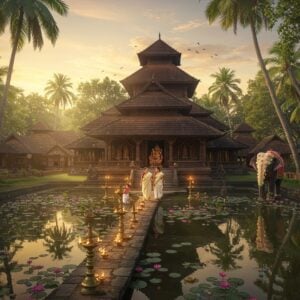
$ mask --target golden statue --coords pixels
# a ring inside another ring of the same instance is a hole
[[[157,145],[151,150],[151,153],[149,157],[149,162],[151,166],[160,166],[162,163],[163,157],[161,148]]]

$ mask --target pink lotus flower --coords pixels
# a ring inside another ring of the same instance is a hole
[[[62,273],[62,269],[60,268],[56,268],[52,271],[56,274]]]
[[[135,269],[135,271],[139,273],[143,271],[143,268],[141,266],[137,266]]]
[[[220,284],[220,288],[224,289],[228,289],[230,287],[230,283],[227,281],[221,281]]]
[[[220,272],[219,274],[222,278],[226,277],[226,273],[224,272]]]
[[[37,284],[31,288],[31,292],[34,293],[43,292],[45,289],[43,285],[41,284]]]
[[[161,268],[161,265],[159,264],[154,264],[153,267],[156,271],[157,270]]]
[[[185,219],[182,220],[183,223],[187,223],[187,220]]]

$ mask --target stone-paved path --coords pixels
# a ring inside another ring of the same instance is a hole
[[[122,299],[132,275],[136,263],[139,258],[140,253],[145,241],[149,228],[152,219],[157,207],[157,201],[148,201],[142,211],[138,211],[137,217],[138,221],[132,229],[130,228],[132,215],[129,211],[125,216],[125,235],[132,235],[132,238],[128,241],[123,243],[123,247],[118,247],[114,241],[118,231],[118,226],[110,230],[101,243],[100,247],[105,246],[108,251],[109,257],[105,259],[101,258],[98,251],[95,252],[95,272],[99,274],[104,273],[105,278],[103,283],[97,289],[99,293],[91,296],[81,295],[80,290],[81,288],[80,283],[82,282],[86,269],[84,262],[78,266],[66,280],[54,291],[47,297],[47,300],[63,300],[68,299],[81,300],[100,299],[105,300]],[[104,291],[103,295],[101,295],[101,291]]]

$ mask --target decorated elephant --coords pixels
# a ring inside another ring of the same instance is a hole
[[[284,161],[278,152],[271,150],[266,151],[268,152],[260,152],[250,160],[250,164],[257,172],[257,180],[259,191],[259,199],[265,199],[272,200],[276,197],[280,197],[280,187],[281,181],[284,171]],[[265,192],[265,187],[267,187],[268,193]]]

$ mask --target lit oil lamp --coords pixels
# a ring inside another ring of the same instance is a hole
[[[105,247],[102,247],[99,249],[100,255],[103,259],[106,259],[108,257],[108,253]]]
[[[192,189],[194,184],[194,180],[192,176],[189,176],[188,179],[188,196],[189,204],[190,206],[190,202],[192,199]]]
[[[111,176],[109,175],[105,175],[104,179],[105,179],[104,195],[102,199],[105,200],[107,200],[109,198],[108,195],[108,182],[111,178]]]

